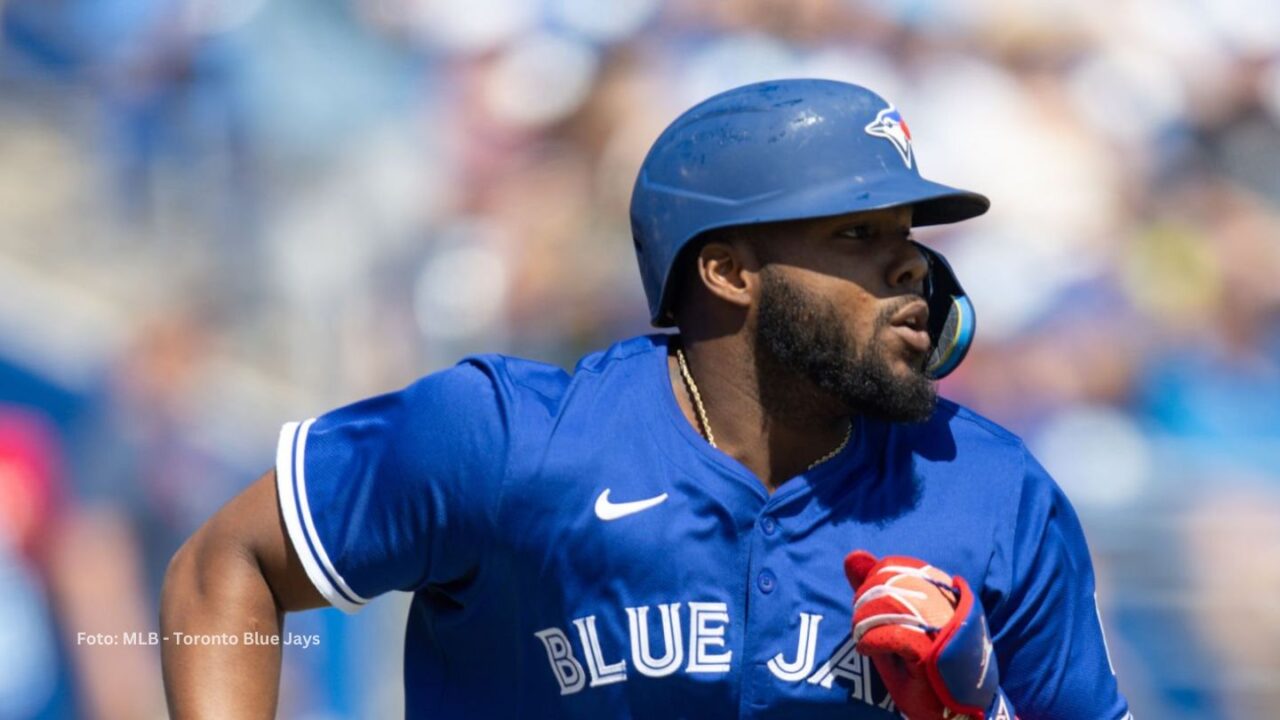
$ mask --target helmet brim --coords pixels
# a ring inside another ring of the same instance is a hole
[[[876,182],[838,182],[820,185],[756,204],[759,220],[733,223],[734,226],[793,220],[806,220],[909,206],[913,208],[912,226],[927,226],[955,223],[982,215],[990,208],[990,200],[983,195],[917,177],[905,178],[886,178]]]

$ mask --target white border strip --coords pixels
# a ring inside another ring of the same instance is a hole
[[[307,432],[314,421],[313,417],[303,423],[289,422],[282,427],[277,448],[276,467],[277,491],[282,514],[290,539],[308,577],[317,590],[334,606],[348,613],[356,613],[368,601],[353,592],[333,567],[315,530],[305,489],[303,464]],[[295,441],[297,446],[297,477],[293,476]],[[342,587],[341,592],[330,580],[330,576]],[[344,591],[357,602],[352,602],[342,595]]]
[[[319,535],[316,531],[310,510],[305,481],[305,455],[309,429],[316,419],[312,418],[302,423],[298,433],[295,482],[303,512],[303,520],[316,554],[330,577],[335,581],[344,594],[360,606],[367,603],[368,599],[361,596],[350,587],[331,562]]]

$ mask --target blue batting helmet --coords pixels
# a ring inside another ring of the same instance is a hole
[[[916,226],[951,223],[978,216],[987,210],[990,202],[982,195],[929,181],[920,176],[907,125],[893,105],[864,87],[829,80],[793,79],[750,84],[713,96],[680,115],[654,142],[640,169],[631,200],[632,233],[653,323],[660,328],[675,325],[671,306],[674,269],[681,254],[700,235],[719,228],[823,217],[911,205]],[[930,332],[935,344],[928,372],[942,378],[960,362],[973,336],[973,308],[942,255],[921,246],[930,264]]]

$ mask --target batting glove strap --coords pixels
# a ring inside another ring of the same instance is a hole
[[[1006,707],[1004,718],[1012,718],[1012,713],[999,688],[999,670],[981,604],[962,577],[953,577],[954,588],[958,601],[955,613],[947,624],[941,628],[935,639],[925,666],[930,683],[944,705],[952,712],[976,717],[999,718],[999,707]]]

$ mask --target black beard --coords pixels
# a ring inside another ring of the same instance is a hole
[[[795,386],[794,378],[803,378],[850,412],[889,422],[922,422],[932,415],[937,399],[935,383],[923,373],[923,362],[906,378],[896,377],[889,366],[889,350],[880,339],[880,331],[904,304],[896,303],[877,316],[872,342],[861,348],[843,331],[844,325],[834,305],[825,299],[814,297],[788,282],[769,268],[762,273],[762,291],[756,338],[757,355],[761,361],[761,392],[767,398],[771,396],[784,405],[791,406],[804,395],[785,392],[784,388]]]

